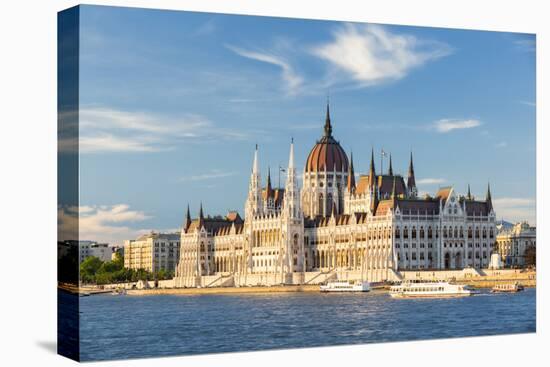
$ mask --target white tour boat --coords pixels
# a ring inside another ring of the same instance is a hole
[[[390,296],[396,298],[444,298],[469,296],[476,293],[466,285],[452,284],[441,281],[434,282],[416,281],[405,281],[400,284],[390,287]]]
[[[523,291],[525,287],[517,282],[514,283],[502,284],[498,284],[493,287],[491,292],[496,293],[513,293],[521,291]]]
[[[366,292],[370,291],[370,283],[366,281],[362,281],[351,283],[348,281],[336,281],[334,282],[329,282],[325,285],[320,285],[320,291],[323,292]]]

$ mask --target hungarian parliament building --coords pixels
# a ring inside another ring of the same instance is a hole
[[[302,187],[300,188],[294,158],[294,142],[290,144],[285,188],[273,188],[269,172],[263,186],[259,166],[259,154],[257,145],[255,150],[243,218],[235,211],[223,216],[205,216],[202,205],[197,218],[192,218],[188,206],[181,232],[179,260],[175,273],[175,286],[233,286],[285,284],[316,284],[332,279],[357,279],[373,281],[394,280],[402,270],[430,270],[474,268],[487,268],[496,239],[496,223],[489,185],[484,200],[477,200],[471,195],[469,185],[467,195],[461,195],[452,187],[440,188],[436,194],[419,197],[411,152],[407,177],[394,173],[390,155],[388,172],[377,172],[372,152],[369,172],[355,176],[353,156],[349,157],[333,135],[329,109],[327,104],[324,133],[310,151],[303,172]]]

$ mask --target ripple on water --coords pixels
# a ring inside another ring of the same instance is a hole
[[[452,299],[392,299],[386,294],[331,294],[309,293],[226,295],[119,297],[100,295],[81,299],[81,360],[100,360],[235,351],[298,347],[306,347],[471,336],[535,332],[536,290],[529,289],[516,294],[496,294],[485,293],[471,297]]]

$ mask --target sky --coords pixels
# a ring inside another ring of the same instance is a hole
[[[278,185],[278,167],[287,165],[290,140],[294,138],[297,165],[301,171],[310,150],[322,134],[327,98],[330,102],[333,135],[348,153],[353,152],[356,174],[367,173],[371,149],[375,150],[377,171],[381,163],[380,150],[391,153],[394,171],[406,175],[409,155],[413,151],[417,184],[421,193],[434,193],[442,186],[453,186],[460,193],[465,193],[468,183],[475,197],[484,199],[489,181],[497,218],[512,221],[526,220],[535,225],[535,156],[536,100],[535,35],[525,34],[388,25],[93,6],[82,6],[80,22],[80,238],[117,243],[149,231],[175,231],[181,226],[188,203],[195,217],[202,201],[206,215],[225,214],[229,209],[243,212],[255,144],[259,145],[260,165],[264,183],[269,166],[274,184]]]

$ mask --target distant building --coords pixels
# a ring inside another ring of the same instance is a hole
[[[135,240],[124,240],[124,267],[131,269],[143,269],[151,272],[155,272],[162,269],[173,272],[178,261],[179,257],[179,253],[180,237],[179,233],[174,233],[166,234],[152,232],[142,236]]]
[[[112,249],[111,258],[111,260],[115,260],[118,253],[123,259],[124,257],[124,246],[114,246],[110,249]]]
[[[525,257],[526,251],[530,248],[536,248],[536,227],[532,227],[526,222],[519,222],[511,227],[507,226],[501,228],[496,238],[497,250],[500,255],[505,266],[526,266]]]
[[[87,258],[93,256],[98,258],[102,261],[111,261],[112,250],[107,243],[98,243],[94,241],[79,241],[79,262],[81,263]]]

